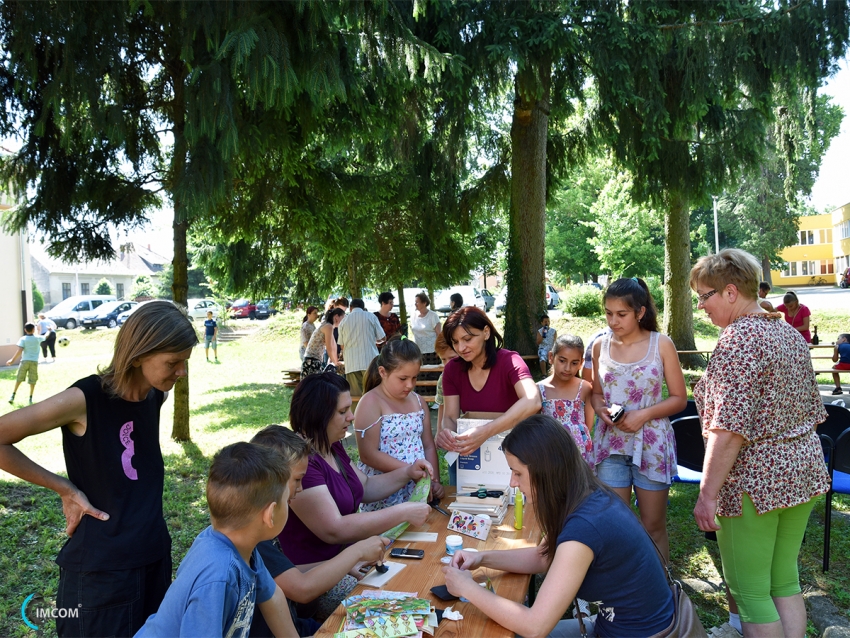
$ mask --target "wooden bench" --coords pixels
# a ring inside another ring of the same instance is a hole
[[[837,370],[830,368],[828,369],[813,369],[816,375],[836,373],[840,374],[845,373],[850,373],[850,370]]]

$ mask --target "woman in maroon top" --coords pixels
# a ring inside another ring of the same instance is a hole
[[[436,440],[438,447],[464,455],[470,454],[480,447],[488,438],[512,428],[522,420],[540,411],[541,403],[539,392],[523,359],[518,353],[503,348],[503,339],[484,312],[476,307],[467,306],[453,313],[444,323],[443,336],[459,356],[446,364],[443,375],[444,415],[441,429]],[[460,435],[456,434],[458,417],[465,412],[494,412],[502,414],[485,426],[471,429]]]
[[[808,307],[800,303],[796,293],[789,291],[783,297],[783,303],[776,307],[776,311],[783,313],[786,322],[799,331],[807,343],[811,343],[810,322],[811,313]]]

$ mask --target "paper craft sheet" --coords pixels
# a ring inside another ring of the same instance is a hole
[[[427,475],[418,481],[411,496],[407,502],[419,502],[426,503],[430,492],[431,480]],[[409,526],[409,522],[403,522],[380,535],[395,541]]]
[[[359,581],[359,584],[371,587],[380,588],[382,587],[397,574],[407,566],[405,564],[397,562],[384,561],[384,565],[388,567],[388,572],[381,573],[374,569],[365,577]]]
[[[491,523],[490,517],[485,515],[476,515],[457,510],[452,510],[447,529],[481,540],[486,540],[489,534]]]

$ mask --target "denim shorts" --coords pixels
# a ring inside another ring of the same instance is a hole
[[[638,466],[634,465],[631,456],[619,455],[611,455],[596,466],[598,478],[609,487],[618,488],[627,488],[632,486],[649,491],[661,491],[669,488],[671,484],[651,480],[639,472]]]

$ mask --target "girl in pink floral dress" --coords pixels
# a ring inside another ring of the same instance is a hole
[[[547,358],[552,368],[552,374],[538,384],[542,402],[542,413],[553,417],[572,435],[583,458],[587,461],[591,468],[595,469],[593,449],[592,429],[595,416],[590,401],[592,386],[577,376],[582,369],[584,348],[581,338],[573,335],[562,335],[557,337]]]
[[[675,440],[669,417],[684,409],[687,400],[686,387],[675,346],[667,336],[658,333],[656,306],[643,280],[622,278],[611,284],[604,294],[606,318],[612,332],[596,341],[593,348],[594,375],[592,403],[599,420],[593,436],[597,475],[628,503],[633,489],[637,498],[642,522],[665,557],[669,560],[669,545],[666,526],[666,516],[669,487],[676,470]],[[626,411],[614,422],[611,417],[612,406],[621,406]],[[668,398],[663,400],[662,385],[667,382]]]
[[[414,391],[421,362],[421,352],[415,343],[406,339],[394,338],[387,342],[367,370],[364,386],[365,393],[359,402],[355,413],[354,430],[360,456],[359,469],[369,476],[389,472],[423,458],[429,461],[435,469],[439,467],[427,406]],[[415,486],[411,480],[405,487],[381,500],[361,505],[361,511],[372,511],[385,508],[408,500]],[[443,498],[443,488],[437,475],[431,485],[432,497]]]

